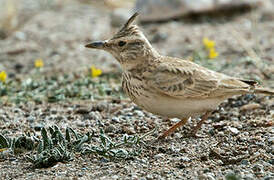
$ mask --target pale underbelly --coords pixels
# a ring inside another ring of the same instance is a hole
[[[181,118],[194,117],[202,114],[206,112],[206,111],[210,111],[215,110],[218,106],[225,98],[219,99],[214,98],[210,99],[195,99],[197,98],[189,99],[178,99],[167,97],[144,98],[143,98],[139,97],[136,102],[136,104],[141,106],[143,109],[152,113],[155,114],[165,117],[172,118]]]

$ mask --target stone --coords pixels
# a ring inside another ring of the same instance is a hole
[[[269,137],[267,141],[269,142],[267,143],[274,144],[274,137]]]
[[[206,173],[201,175],[200,175],[198,179],[201,180],[214,180],[216,179],[212,176],[214,175],[210,173]]]
[[[253,171],[257,174],[262,174],[264,171],[264,166],[260,164],[255,164],[252,168]]]
[[[93,111],[89,113],[90,118],[97,121],[100,121],[102,118],[101,114],[97,111]]]
[[[96,105],[94,108],[95,112],[97,109],[97,111],[101,112],[105,110],[108,110],[108,103],[105,101],[101,101],[103,102],[100,102],[97,104]]]
[[[139,110],[135,110],[133,114],[139,116],[140,117],[144,117],[144,113],[143,112]]]
[[[185,162],[190,162],[192,160],[190,158],[186,157],[182,157],[181,156],[180,161]]]
[[[242,1],[236,0],[197,0],[193,1],[189,0],[168,0],[170,1],[162,0],[137,0],[136,2],[134,11],[139,12],[143,15],[139,17],[142,22],[157,21],[162,21],[176,18],[184,16],[195,13],[196,14],[210,12],[215,12],[219,11],[223,9],[228,9],[233,10],[245,7],[257,7],[261,6],[264,2],[264,0],[240,0]]]
[[[158,153],[160,154],[156,154],[154,157],[154,159],[162,159],[165,155],[162,153]]]
[[[242,106],[240,109],[240,111],[248,111],[258,109],[262,106],[261,105],[257,103],[250,103],[252,104],[247,104]]]
[[[76,109],[75,113],[78,114],[88,114],[90,111],[90,109],[86,108],[80,108]]]
[[[35,121],[35,117],[31,115],[32,116],[27,117],[27,121],[30,123],[33,123]]]
[[[244,158],[241,162],[242,165],[248,165],[249,163],[249,161],[245,159]]]
[[[81,121],[82,120],[78,120],[74,123],[79,127],[85,127],[85,122]]]
[[[105,132],[107,133],[114,132],[116,128],[115,127],[115,126],[111,124],[109,125],[105,128]]]
[[[236,128],[232,127],[228,127],[229,131],[234,135],[240,134],[239,133],[240,131]]]
[[[123,129],[124,132],[130,135],[135,134],[136,133],[133,127],[130,127],[124,126]]]
[[[111,121],[115,123],[120,123],[120,119],[117,117],[112,117]]]
[[[146,177],[147,180],[153,180],[154,179],[152,175],[150,174],[149,173]]]
[[[119,179],[119,176],[118,175],[114,175],[113,174],[112,179]]]

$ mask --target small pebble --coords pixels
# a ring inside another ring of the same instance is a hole
[[[239,121],[239,118],[237,117],[231,117],[230,120],[233,121]]]
[[[115,123],[120,123],[120,119],[117,117],[112,117],[111,121]]]
[[[249,163],[249,161],[245,159],[244,158],[241,162],[242,165],[248,165]]]
[[[91,111],[89,109],[85,108],[80,108],[76,110],[75,113],[78,114],[87,114]]]
[[[186,157],[181,157],[180,160],[182,162],[190,162],[192,160],[190,158]]]
[[[134,113],[134,115],[136,115],[140,117],[144,117],[144,113],[143,112],[139,110],[135,110]]]
[[[235,111],[232,112],[232,116],[238,117],[239,116],[239,112],[238,111],[233,109]]]
[[[248,111],[257,109],[261,108],[261,105],[256,103],[251,103],[253,104],[247,104],[241,107],[240,110],[241,111]]]
[[[33,116],[29,116],[28,118],[27,116],[27,120],[29,123],[33,123],[35,121],[35,117]]]
[[[108,102],[104,101],[100,102],[94,107],[93,108],[94,111],[98,111],[101,112],[108,109]]]
[[[156,154],[154,157],[154,159],[160,159],[164,158],[165,154],[161,153],[160,154]]]
[[[119,179],[119,176],[118,175],[114,175],[113,174],[112,179]]]
[[[274,144],[274,137],[269,137],[267,141],[269,142],[267,143]]]
[[[107,133],[114,132],[116,128],[115,127],[115,126],[111,124],[105,128],[105,132]]]
[[[228,128],[231,133],[235,135],[239,134],[240,131],[236,128],[232,127],[230,127]]]
[[[54,110],[54,109],[49,112],[52,114],[57,114],[57,110]]]
[[[102,120],[102,118],[101,114],[97,111],[93,111],[89,113],[90,118],[94,120],[98,121]]]
[[[255,164],[252,168],[253,171],[258,174],[259,172],[259,174],[263,173],[264,169],[263,165],[259,164]]]
[[[154,179],[152,175],[150,174],[149,173],[146,177],[147,180],[153,180]]]
[[[129,117],[133,116],[133,113],[132,112],[128,112],[124,115],[129,116],[131,116]]]
[[[198,179],[201,180],[215,180],[215,177],[214,179],[213,174],[209,173],[204,174],[200,175]]]
[[[83,122],[84,121],[78,120],[74,123],[79,127],[85,127],[85,123]]]
[[[135,134],[136,133],[133,127],[130,127],[124,126],[123,129],[124,132],[130,135]]]
[[[218,136],[225,136],[224,132],[223,131],[219,131],[221,132],[218,132]]]

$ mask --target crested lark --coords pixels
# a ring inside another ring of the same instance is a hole
[[[113,55],[121,65],[123,70],[122,79],[122,87],[132,101],[142,108],[154,114],[170,118],[178,118],[182,119],[159,137],[164,138],[173,132],[179,127],[185,124],[190,117],[195,117],[204,114],[201,118],[201,120],[193,130],[191,134],[195,135],[197,131],[213,110],[215,110],[222,101],[232,96],[250,93],[260,93],[274,95],[274,91],[261,88],[256,86],[256,82],[248,80],[244,80],[228,76],[208,69],[189,61],[177,58],[164,56],[160,55],[151,45],[144,35],[137,26],[132,24],[138,13],[135,13],[125,24],[119,32],[114,35],[111,39],[103,41],[95,42],[86,45],[87,48],[92,48],[105,50]]]

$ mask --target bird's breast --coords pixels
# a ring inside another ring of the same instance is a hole
[[[141,107],[144,108],[144,103],[143,99],[148,98],[149,98],[147,90],[145,87],[145,85],[141,77],[134,76],[128,73],[123,73],[122,78],[122,87],[124,91],[129,97],[132,101]]]

